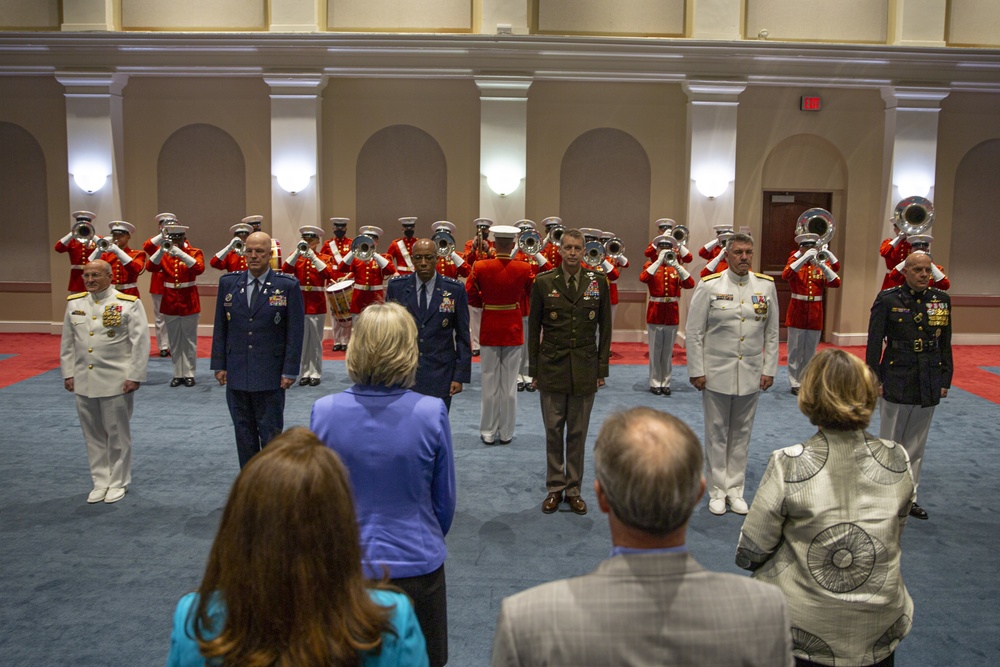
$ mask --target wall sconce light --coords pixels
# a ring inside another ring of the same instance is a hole
[[[695,182],[696,187],[703,196],[711,200],[721,195],[728,189],[729,182],[724,176],[711,175],[698,178]]]
[[[894,184],[902,198],[915,196],[925,198],[929,195],[933,183],[928,178],[918,175],[911,174],[898,178],[898,183]]]
[[[100,190],[106,182],[108,177],[103,171],[96,169],[77,169],[73,175],[74,181],[79,188],[89,194],[92,194]]]
[[[513,192],[519,187],[522,177],[516,173],[511,171],[498,171],[486,176],[488,186],[493,192],[501,197],[504,197]]]
[[[308,186],[313,175],[308,172],[308,170],[300,168],[286,168],[278,172],[275,176],[280,187],[291,195],[295,195],[303,190]]]

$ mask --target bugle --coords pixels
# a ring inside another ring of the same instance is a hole
[[[368,235],[359,235],[352,241],[351,250],[356,258],[362,261],[366,261],[370,260],[374,257],[376,244],[374,238]]]
[[[541,249],[541,238],[537,231],[533,230],[527,230],[520,234],[517,243],[519,250],[526,255],[532,256],[538,253]]]
[[[830,242],[835,232],[836,225],[835,220],[831,213],[825,209],[816,207],[808,209],[800,215],[796,223],[795,231],[796,235],[808,233],[816,234],[818,237],[817,246],[823,247]]]
[[[934,219],[934,211],[933,204],[923,197],[913,196],[902,200],[896,205],[894,212],[894,221],[901,231],[908,236],[924,234],[932,227]]]
[[[309,250],[309,243],[305,240],[300,240],[297,245],[297,250],[299,254],[306,254]]]
[[[671,235],[679,246],[686,245],[689,235],[689,231],[687,227],[683,225],[676,225],[671,232]]]
[[[159,247],[163,252],[165,254],[171,250],[174,245],[173,241],[168,238],[162,240]]]
[[[102,252],[106,252],[110,249],[112,242],[110,239],[103,237],[97,240],[96,244],[98,249]]]
[[[91,223],[84,221],[76,224],[73,228],[73,237],[78,241],[85,244],[91,242],[95,235],[95,229]]]
[[[614,237],[607,240],[604,245],[605,252],[607,257],[613,259],[617,259],[623,255],[624,249],[624,243],[619,237]]]
[[[599,266],[604,260],[606,252],[603,245],[598,241],[590,241],[585,245],[584,260],[587,264],[593,267]]]
[[[556,225],[552,227],[549,233],[550,240],[555,246],[560,247],[561,245],[561,239],[566,230],[564,226],[560,225]]]
[[[245,243],[241,240],[237,238],[232,245],[232,251],[236,253],[237,255],[242,256],[245,254]]]
[[[445,229],[438,229],[432,236],[432,241],[434,242],[437,256],[446,258],[450,257],[455,250],[455,240],[453,235]]]

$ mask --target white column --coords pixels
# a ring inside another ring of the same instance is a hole
[[[68,32],[91,31],[114,31],[120,28],[116,23],[116,0],[75,0],[60,3],[63,13],[61,29]]]
[[[271,90],[272,235],[279,239],[284,239],[286,244],[298,239],[298,228],[303,225],[320,225],[321,194],[319,188],[320,179],[321,119],[321,93],[327,82],[326,76],[311,74],[286,74],[263,77]],[[284,250],[286,258],[292,250]]]
[[[481,163],[480,216],[492,219],[499,224],[511,224],[525,215],[526,138],[527,113],[527,96],[532,80],[525,77],[476,77],[476,83],[480,90],[481,108]],[[506,180],[506,185],[501,187],[497,184]]]
[[[701,40],[742,40],[741,30],[743,1],[739,0],[698,0],[688,3],[689,13],[688,24],[691,38]],[[756,36],[748,35],[747,39],[752,39]]]
[[[889,15],[892,22],[890,26],[890,44],[912,46],[945,47],[947,0],[892,0],[889,7],[894,9]]]
[[[70,210],[65,212],[68,220],[69,213],[76,210],[88,210],[96,213],[95,228],[100,235],[107,235],[106,222],[122,217],[121,194],[123,187],[123,163],[124,159],[121,91],[127,83],[127,75],[111,73],[58,72],[55,77],[65,88],[66,107],[68,183]]]
[[[714,238],[713,226],[719,224],[733,224],[739,230],[740,222],[734,220],[735,199],[734,194],[738,96],[746,88],[742,82],[711,82],[687,81],[682,86],[689,99],[687,110],[688,135],[687,152],[689,172],[689,192],[687,222],[692,240]]]
[[[941,101],[947,97],[950,91],[946,89],[907,87],[900,86],[882,88],[882,95],[886,105],[886,142],[891,158],[890,177],[888,183],[883,184],[886,208],[884,228],[885,236],[891,235],[891,219],[896,203],[909,196],[921,196],[933,201],[937,155],[938,124]]]

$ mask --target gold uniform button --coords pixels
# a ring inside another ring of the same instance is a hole
[[[739,355],[738,358],[740,360],[742,360],[742,355]]]
[[[91,318],[94,320],[98,319],[97,318],[97,316],[95,315]]]
[[[90,336],[94,336],[94,332],[92,331],[90,332],[89,333]]]
[[[88,369],[93,369],[93,364],[89,364],[91,365],[88,365]]]
[[[89,348],[88,351],[88,352],[92,353],[93,352],[93,348]]]

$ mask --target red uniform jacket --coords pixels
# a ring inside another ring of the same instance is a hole
[[[418,239],[414,236],[409,238],[403,237],[398,238],[392,241],[385,255],[391,259],[396,268],[396,272],[400,275],[407,275],[414,272],[411,267],[412,261],[411,255],[413,246]],[[399,247],[401,243],[405,251]]]
[[[436,270],[438,274],[455,279],[459,277],[468,277],[471,273],[471,264],[466,260],[463,264],[458,268],[450,257],[439,257],[436,264]]]
[[[87,262],[90,254],[93,250],[94,245],[90,244],[85,245],[75,238],[72,238],[68,244],[64,244],[60,241],[56,243],[54,249],[60,253],[69,253],[69,257],[71,264],[71,270],[68,285],[69,292],[74,293],[85,291],[85,286],[82,279],[83,267]]]
[[[112,269],[112,283],[117,291],[137,297],[141,296],[136,283],[139,275],[145,270],[147,258],[146,253],[140,250],[132,250],[127,247],[121,249],[131,257],[132,261],[124,265],[114,252],[103,252],[99,258],[110,264]]]
[[[327,265],[322,271],[317,271],[311,259],[302,256],[298,257],[294,266],[285,261],[282,270],[286,273],[293,275],[298,279],[302,293],[304,305],[306,315],[323,314],[327,313],[327,303],[325,291],[326,282],[334,278],[333,261],[332,256],[319,252],[316,256]]]
[[[503,256],[497,258],[477,261],[473,266],[466,287],[470,306],[483,308],[482,320],[480,330],[480,345],[485,346],[518,346],[524,343],[521,307],[522,300],[529,298],[534,275],[529,264]]]
[[[883,289],[887,289],[905,284],[905,276],[894,267],[885,278],[883,285]],[[950,288],[950,280],[945,276],[941,281],[937,281],[932,277],[928,287],[934,287],[941,290],[946,291]],[[934,264],[938,270],[944,273],[942,266]]]
[[[245,271],[247,270],[247,264],[245,256],[241,255],[234,251],[230,251],[222,261],[217,256],[213,256],[210,260],[211,267],[231,273]]]
[[[642,282],[646,284],[650,297],[647,308],[646,320],[648,324],[669,325],[679,325],[679,310],[678,303],[681,293],[681,289],[692,289],[695,285],[694,279],[690,274],[686,280],[681,280],[677,271],[673,266],[661,265],[652,275],[647,271],[653,262],[647,260],[639,277]]]
[[[148,268],[150,273],[150,294],[157,295],[163,295],[164,291],[163,273],[159,271],[153,271],[151,264]],[[146,252],[147,256],[151,256],[159,249],[158,245],[152,243],[152,237],[144,242],[143,249]]]
[[[557,268],[562,264],[562,257],[560,253],[560,247],[555,245],[554,243],[547,243],[541,251],[542,255],[547,259],[549,263],[545,270]]]
[[[352,314],[359,314],[366,307],[372,303],[384,300],[384,278],[394,274],[393,264],[390,260],[384,269],[380,269],[374,258],[365,262],[355,258],[349,266],[342,261],[338,267],[338,271],[353,274],[355,282],[353,289],[350,310]],[[384,258],[389,259],[385,254]]]
[[[147,266],[152,275],[160,275],[163,281],[163,297],[161,303],[160,312],[165,315],[184,316],[200,313],[201,310],[196,278],[205,271],[202,250],[192,247],[186,240],[182,249],[196,261],[189,269],[181,259],[164,253],[159,264],[150,261]]]
[[[515,261],[519,261],[527,263],[531,269],[531,279],[533,284],[535,276],[540,272],[554,268],[548,264],[543,267],[539,266],[537,261],[533,255],[527,255],[519,250],[517,250],[514,256]],[[521,302],[521,310],[522,318],[528,317],[530,309],[530,292],[531,288],[529,284],[528,292],[525,297]]]
[[[483,253],[473,252],[474,238],[467,241],[463,252],[463,256],[469,264],[473,264],[477,261],[483,259],[491,259],[496,257],[496,251],[493,243],[484,237],[484,241],[488,247],[488,251]]]
[[[334,275],[333,281],[338,281],[342,279],[350,277],[348,273],[341,271],[339,267],[341,261],[350,251],[353,240],[345,235],[343,238],[338,239],[334,237],[324,243],[319,252],[333,256],[334,260],[330,267]]]
[[[644,255],[652,261],[655,261],[658,255],[658,250],[651,242],[645,250]],[[692,262],[694,257],[690,250],[686,250],[686,254],[681,256],[678,249],[678,255],[680,263],[686,264]],[[698,254],[702,254],[700,250]]]
[[[792,295],[786,314],[786,326],[806,330],[822,330],[824,317],[824,287],[837,288],[842,284],[839,276],[828,283],[821,269],[808,261],[795,272],[790,266],[796,259],[793,253],[782,273],[782,278],[789,283]]]
[[[911,253],[911,245],[908,241],[904,239],[894,247],[891,244],[894,238],[887,238],[881,243],[880,250],[880,255],[884,258],[886,265],[886,272],[881,289],[884,290],[902,284],[890,277],[893,270],[898,263],[904,260]]]

